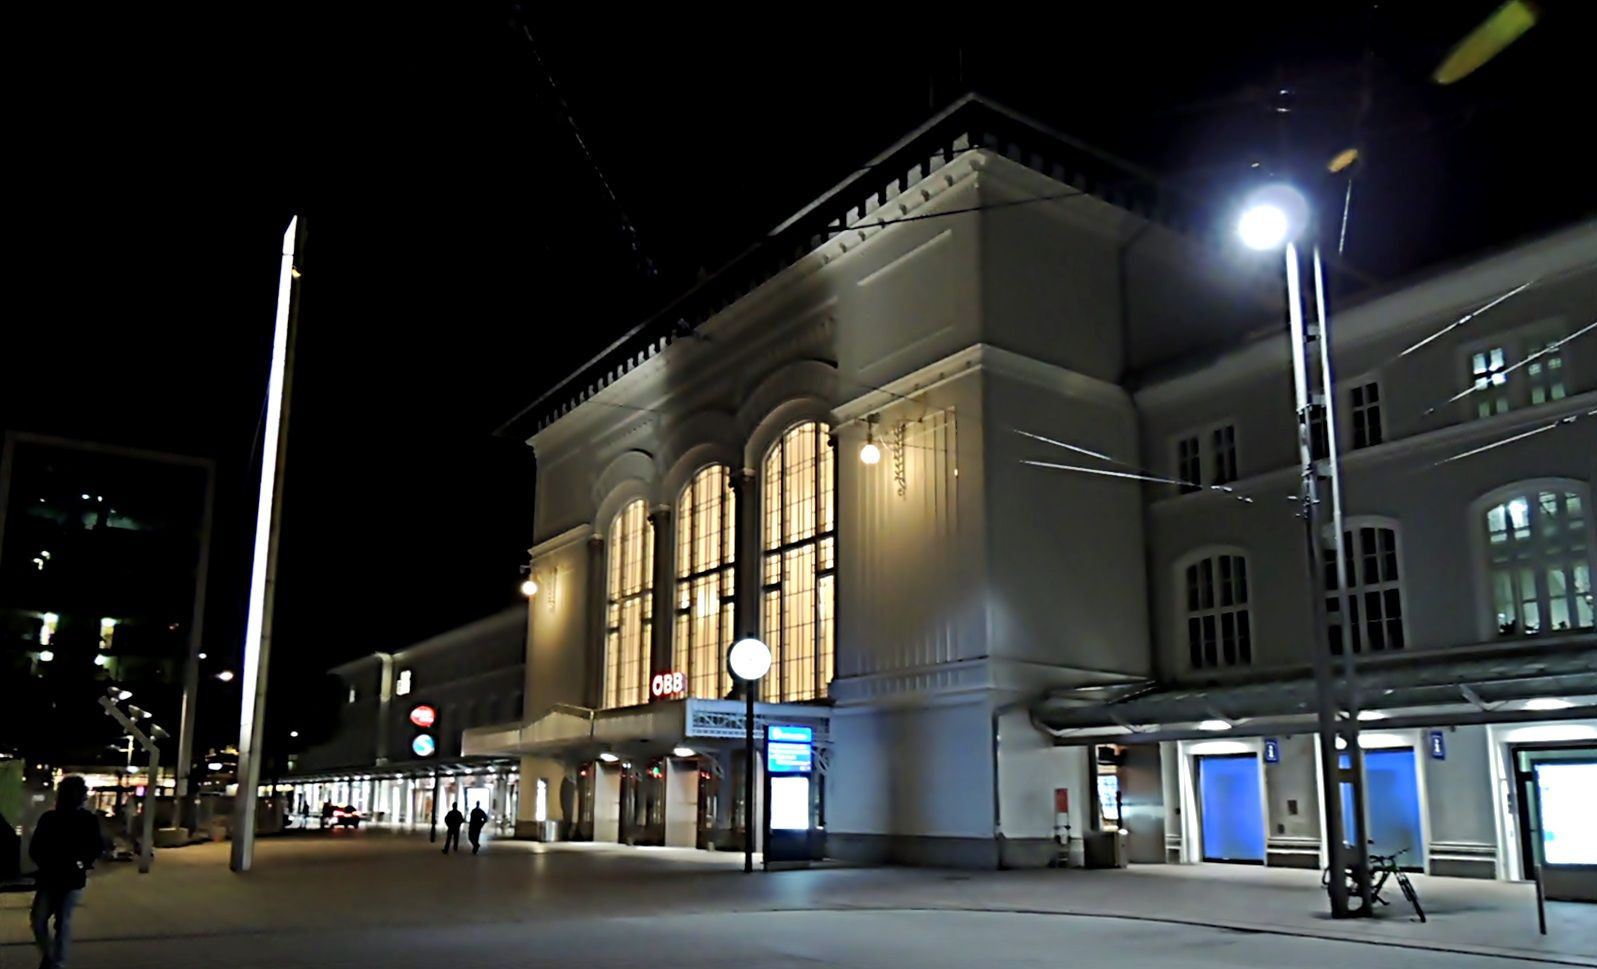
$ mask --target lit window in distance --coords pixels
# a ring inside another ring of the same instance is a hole
[[[407,669],[400,672],[397,679],[396,688],[396,694],[400,696],[408,695],[411,691],[412,685],[412,671]]]

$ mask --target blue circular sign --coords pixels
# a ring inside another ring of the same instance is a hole
[[[411,747],[417,757],[430,757],[436,753],[436,743],[432,735],[422,734],[414,738]]]

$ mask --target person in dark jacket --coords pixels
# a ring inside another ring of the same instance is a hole
[[[458,809],[458,803],[452,804],[451,809],[446,815],[444,819],[447,833],[443,853],[448,854],[452,847],[458,855],[461,825],[465,822],[465,818]]]
[[[468,835],[474,856],[479,853],[481,846],[481,838],[482,832],[489,818],[479,803],[473,809],[469,817],[469,824]]]
[[[36,891],[31,911],[32,930],[40,953],[42,969],[59,969],[65,965],[70,941],[72,915],[86,883],[87,873],[104,852],[98,818],[83,808],[87,795],[86,782],[79,776],[68,776],[58,786],[56,807],[41,816],[30,839],[29,854],[37,869],[35,876]],[[54,919],[54,937],[49,927]]]

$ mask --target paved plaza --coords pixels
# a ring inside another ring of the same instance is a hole
[[[393,966],[397,967],[596,966],[916,966],[1056,966],[1081,959],[1113,960],[1118,968],[1183,966],[1280,967],[1362,966],[1471,969],[1540,963],[1597,966],[1597,905],[1554,904],[1548,937],[1539,936],[1530,886],[1417,877],[1431,921],[1420,925],[1394,904],[1384,919],[1338,922],[1327,919],[1316,873],[1209,866],[1153,866],[1122,871],[961,872],[873,868],[832,868],[743,875],[739,855],[603,846],[493,842],[481,856],[444,856],[424,838],[365,831],[265,840],[254,873],[240,877],[227,872],[225,844],[164,851],[148,877],[123,864],[97,872],[80,913],[74,966]],[[0,895],[0,969],[31,969],[36,959],[26,944],[25,895]]]

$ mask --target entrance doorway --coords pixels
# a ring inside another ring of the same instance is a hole
[[[1241,754],[1201,755],[1196,758],[1203,861],[1263,865],[1266,855],[1266,829],[1264,815],[1262,786],[1257,755],[1250,753]]]
[[[1591,805],[1597,800],[1597,745],[1568,744],[1564,745],[1514,746],[1511,750],[1514,767],[1516,814],[1523,872],[1528,879],[1539,869],[1548,899],[1597,902],[1597,832],[1590,820]]]
[[[1364,753],[1370,853],[1388,855],[1405,850],[1399,864],[1406,870],[1423,871],[1425,847],[1420,807],[1416,760],[1413,748],[1368,749]],[[1341,787],[1344,832],[1353,830],[1352,785],[1344,783]],[[1351,761],[1345,753],[1340,756],[1340,766],[1347,769]]]

